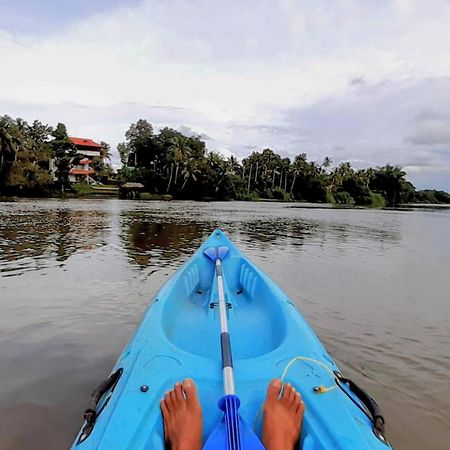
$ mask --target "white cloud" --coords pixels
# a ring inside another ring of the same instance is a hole
[[[393,163],[408,163],[407,153],[420,151],[411,142],[422,142],[432,152],[437,141],[444,145],[445,125],[424,124],[407,132],[411,103],[417,111],[432,108],[435,99],[420,93],[420,102],[415,102],[416,92],[428,78],[444,79],[450,75],[450,2],[434,0],[425,2],[401,0],[389,2],[342,0],[331,4],[327,1],[218,1],[149,0],[78,20],[47,35],[33,35],[0,30],[0,112],[54,122],[65,121],[73,133],[84,134],[116,144],[132,121],[144,116],[157,126],[185,126],[209,136],[208,146],[212,149],[225,148],[239,155],[247,154],[252,145],[269,146],[291,154],[297,147],[321,157],[326,152],[337,159],[341,156],[351,157],[356,161],[372,163],[380,149],[388,149]],[[446,83],[438,93],[448,100],[450,87]],[[426,139],[431,134],[438,140],[434,143]],[[295,113],[302,120],[295,123]],[[346,150],[332,150],[340,146]]]

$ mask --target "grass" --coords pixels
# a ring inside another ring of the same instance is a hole
[[[165,200],[167,201],[172,200],[173,196],[172,195],[162,194],[158,194],[146,192],[141,192],[138,198],[141,200]]]

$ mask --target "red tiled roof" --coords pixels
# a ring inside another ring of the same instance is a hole
[[[93,147],[100,150],[102,146],[91,139],[74,137],[69,137],[69,139],[74,145],[78,146]]]
[[[89,175],[95,173],[95,170],[91,169],[87,170],[79,169],[71,169],[70,172],[70,174],[77,175]]]
[[[86,165],[90,163],[91,161],[88,159],[82,159],[84,160],[80,160],[79,163],[81,165]]]

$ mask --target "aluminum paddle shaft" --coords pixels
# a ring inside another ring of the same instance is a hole
[[[223,377],[224,391],[225,395],[235,395],[235,389],[233,365],[232,357],[230,336],[228,330],[227,307],[225,300],[224,285],[223,281],[222,266],[220,258],[217,258],[215,263],[216,267],[218,293],[221,335],[221,347],[222,359]]]
[[[203,450],[265,450],[258,438],[250,427],[241,418],[238,411],[240,405],[240,401],[235,392],[234,372],[233,367],[230,337],[228,329],[227,306],[225,299],[224,280],[222,268],[222,261],[230,249],[224,245],[218,247],[210,247],[204,250],[204,254],[213,261],[215,262],[215,273],[217,278],[218,302],[220,318],[220,323],[221,335],[220,333],[223,376],[224,395],[219,402],[219,407],[224,413],[221,421],[214,429],[204,445]]]

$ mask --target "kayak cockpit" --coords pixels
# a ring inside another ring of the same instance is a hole
[[[235,360],[254,358],[270,352],[280,346],[286,336],[286,321],[280,305],[272,291],[260,274],[239,255],[232,254],[223,261],[225,297],[227,302],[230,333],[236,337],[233,341],[233,355]],[[214,264],[200,253],[183,269],[169,290],[162,315],[162,328],[168,340],[182,350],[205,358],[216,359],[221,350],[217,337],[220,327],[217,303],[218,299],[217,282],[214,273]]]

